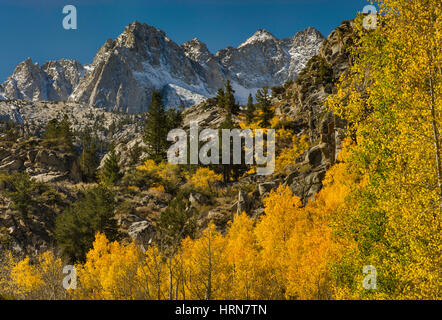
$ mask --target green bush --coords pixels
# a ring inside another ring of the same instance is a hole
[[[170,203],[164,212],[161,213],[159,220],[156,226],[160,235],[160,240],[167,245],[176,248],[182,239],[188,237],[194,238],[197,225],[197,212],[195,208],[191,207],[187,196],[180,192]]]
[[[0,175],[0,182],[3,186],[2,194],[3,194],[12,201],[11,205],[11,209],[18,211],[23,218],[27,218],[31,212],[45,210],[46,201],[48,200],[52,203],[49,205],[54,205],[60,201],[60,196],[48,186],[45,184],[32,180],[26,172],[19,172],[7,175]]]
[[[161,181],[160,177],[155,177],[151,175],[147,172],[143,170],[138,170],[134,168],[125,174],[122,179],[122,185],[125,187],[135,186],[143,190],[147,190],[154,183],[160,183]]]
[[[113,193],[104,186],[100,185],[84,191],[84,198],[76,202],[65,210],[62,214],[57,217],[55,233],[56,241],[64,256],[68,258],[72,261],[84,261],[87,252],[91,249],[96,233],[100,232],[105,234],[108,239],[112,241],[119,239],[118,226],[114,218],[115,201]]]

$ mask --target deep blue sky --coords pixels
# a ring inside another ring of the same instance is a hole
[[[109,38],[115,38],[122,32],[125,26],[136,20],[152,25],[165,31],[169,38],[180,44],[195,37],[204,42],[213,53],[228,46],[237,46],[249,37],[259,28],[266,29],[279,38],[288,37],[309,26],[314,26],[326,37],[342,20],[353,18],[367,4],[365,0],[217,0],[95,0],[0,0],[0,84],[13,72],[16,65],[28,57],[41,64],[48,60],[64,58],[76,59],[83,63],[90,63],[99,47]],[[78,30],[63,30],[62,25],[63,16],[62,9],[67,4],[76,5],[78,17]]]

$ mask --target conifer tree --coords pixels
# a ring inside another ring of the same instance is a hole
[[[179,109],[170,109],[166,111],[167,123],[168,130],[170,130],[178,127],[181,125],[182,119],[181,110]]]
[[[190,204],[187,198],[181,193],[179,193],[176,198],[172,200],[164,212],[161,213],[157,226],[158,230],[161,235],[161,240],[165,242],[167,245],[172,246],[174,252],[181,240],[187,237],[194,237],[196,229],[196,211]]]
[[[76,202],[57,217],[56,222],[55,236],[58,244],[66,257],[73,261],[81,261],[85,259],[87,253],[92,247],[96,232],[103,232],[109,240],[117,240],[119,236],[117,224],[114,218],[115,199],[113,194],[110,190],[100,184],[99,186],[89,189],[84,192],[84,198]]]
[[[246,108],[246,123],[248,124],[252,123],[254,119],[254,115],[255,107],[253,103],[253,98],[251,94],[249,94],[248,98],[248,102]]]
[[[167,117],[162,100],[161,92],[155,91],[152,94],[152,98],[151,103],[149,107],[148,115],[143,138],[145,142],[148,146],[147,150],[150,158],[156,161],[160,161],[166,157],[167,148],[169,144],[167,140],[168,129],[167,122]]]
[[[229,182],[231,177],[233,166],[233,148],[231,144],[229,144],[230,152],[230,160],[228,164],[222,164],[222,153],[223,148],[222,139],[222,135],[221,130],[223,129],[227,129],[232,130],[230,129],[236,128],[235,127],[232,120],[231,113],[227,113],[225,120],[221,123],[220,127],[219,140],[219,145],[220,153],[219,151],[220,158],[220,162],[219,162],[222,169],[223,179],[225,183]]]
[[[273,112],[271,108],[271,103],[269,94],[268,89],[268,87],[262,87],[264,88],[258,90],[256,94],[256,100],[258,101],[261,112],[260,117],[260,126],[264,128],[270,127],[270,120],[271,120],[273,116]]]
[[[224,90],[223,88],[219,88],[217,94],[216,98],[218,106],[224,108],[225,104],[225,95]]]
[[[116,153],[115,148],[114,146],[111,146],[111,148],[108,154],[108,155],[104,161],[103,167],[101,168],[100,177],[101,182],[107,185],[115,185],[121,178],[120,168],[119,163],[119,154]]]
[[[239,107],[235,100],[234,94],[235,92],[233,89],[229,80],[227,80],[225,86],[224,103],[224,107],[227,112],[231,114],[237,114],[239,111]]]
[[[59,129],[60,135],[64,142],[67,147],[72,150],[73,148],[73,135],[71,129],[71,124],[67,115],[65,114],[62,121],[60,122]]]
[[[65,113],[63,120],[60,122],[55,118],[49,121],[45,129],[43,136],[44,139],[53,140],[58,140],[62,142],[69,150],[73,150],[73,135],[71,129],[71,125],[68,117]]]
[[[86,132],[83,137],[82,142],[82,152],[79,158],[80,167],[82,172],[83,178],[86,181],[94,181],[96,178],[96,171],[99,164],[97,143],[96,143],[89,132]]]
[[[55,117],[54,119],[50,120],[47,125],[46,124],[44,135],[43,133],[43,138],[48,139],[54,139],[58,137],[58,134],[59,122]]]

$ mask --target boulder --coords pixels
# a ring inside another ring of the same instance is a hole
[[[143,221],[135,222],[131,224],[128,230],[128,233],[131,238],[138,244],[145,245],[147,245],[151,243],[155,235],[155,229],[152,224],[152,223],[146,220]]]
[[[66,155],[63,154],[59,155],[52,151],[46,150],[40,150],[37,154],[34,161],[57,171],[63,172],[68,170],[67,163]]]
[[[240,189],[238,193],[237,210],[237,214],[242,214],[240,213],[245,212],[247,213],[249,210],[251,205],[250,200],[248,195],[245,191],[241,190]]]
[[[208,221],[212,221],[217,227],[221,227],[219,226],[225,227],[230,219],[232,215],[225,211],[221,208],[215,208],[211,210],[210,210],[207,215],[207,219]]]
[[[205,205],[209,204],[209,198],[206,196],[202,194],[198,193],[190,193],[189,198],[189,200],[192,206],[194,207],[198,206]]]
[[[319,145],[312,148],[311,148],[307,154],[307,158],[308,162],[312,167],[316,167],[320,165],[323,161],[324,155],[323,157],[322,147],[323,146]]]
[[[58,182],[64,180],[68,177],[68,174],[66,173],[51,172],[47,173],[44,173],[33,176],[33,178],[37,181],[45,183],[52,182]]]
[[[261,197],[265,195],[265,194],[269,192],[274,188],[276,187],[276,183],[274,182],[266,182],[258,185],[258,187],[259,193]]]
[[[11,153],[10,150],[9,150],[5,148],[1,147],[0,150],[0,161],[2,161],[9,156],[10,156]]]
[[[0,166],[0,170],[10,171],[14,170],[18,170],[22,168],[24,163],[23,162],[21,159],[14,159]]]
[[[27,157],[28,161],[32,163],[33,162],[35,161],[36,156],[38,152],[37,150],[29,150],[27,153]]]

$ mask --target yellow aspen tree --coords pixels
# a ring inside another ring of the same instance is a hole
[[[120,300],[141,298],[138,294],[139,283],[138,270],[142,262],[142,251],[133,243],[125,245],[117,242],[109,242],[103,234],[98,233],[94,242],[93,247],[87,254],[85,264],[76,265],[79,284],[79,288],[74,293],[78,299],[90,299],[95,300],[116,299]]]
[[[230,293],[231,275],[226,255],[226,238],[216,231],[214,225],[210,224],[206,230],[202,234],[200,238],[193,240],[189,238],[184,239],[182,245],[182,258],[184,270],[184,285],[186,289],[186,299],[208,300],[223,299]]]
[[[11,277],[11,273],[12,269],[16,264],[17,262],[15,258],[11,252],[8,251],[0,255],[0,295],[4,298],[13,298],[13,294],[14,288]]]
[[[256,287],[258,282],[257,278],[259,275],[258,264],[259,256],[256,236],[254,232],[254,227],[253,220],[244,212],[239,215],[236,215],[229,227],[226,237],[227,238],[226,253],[230,268],[232,273],[232,290],[229,295],[228,299],[244,299],[248,300],[257,298]]]
[[[37,299],[36,294],[39,290],[44,284],[41,275],[38,271],[37,266],[30,264],[30,257],[25,257],[23,260],[19,261],[12,267],[11,272],[11,277],[13,290],[13,294],[17,297],[24,299]]]
[[[307,204],[300,215],[302,219],[295,225],[295,229],[287,245],[287,287],[286,298],[291,299],[303,299],[324,300],[334,298],[333,284],[331,273],[331,267],[341,259],[342,248],[351,248],[351,243],[342,243],[333,238],[332,232],[333,220],[343,208],[347,197],[353,188],[364,181],[348,162],[350,142],[347,138],[343,144],[343,149],[338,156],[337,161],[327,172],[323,182],[323,189],[315,195],[315,199]]]
[[[353,226],[345,230],[337,225],[336,231],[349,240],[357,235],[359,255],[354,255],[354,269],[351,276],[337,285],[352,297],[393,299],[440,298],[441,242],[441,184],[440,143],[442,76],[441,69],[442,51],[441,47],[442,3],[436,0],[386,0],[378,2],[380,11],[376,30],[365,30],[359,20],[356,25],[358,35],[352,56],[353,64],[349,72],[342,80],[335,97],[329,100],[329,104],[334,112],[352,124],[351,129],[358,143],[354,150],[355,164],[367,178],[367,185],[352,193],[352,201],[356,204],[346,217],[352,216]],[[377,266],[378,290],[364,290],[360,282],[361,270],[364,265]]]
[[[169,281],[168,277],[169,273],[167,267],[166,259],[160,249],[157,246],[153,245],[146,249],[144,262],[142,268],[138,272],[144,286],[143,289],[146,295],[148,295],[150,299],[159,300],[168,299],[169,286],[168,285]]]
[[[292,193],[289,187],[285,187],[281,185],[276,190],[272,190],[269,195],[264,201],[265,209],[265,214],[258,223],[255,230],[258,244],[260,249],[260,256],[261,268],[267,272],[260,277],[263,282],[261,286],[261,294],[269,299],[283,299],[285,295],[287,260],[287,243],[295,230],[296,224],[301,218],[302,208],[301,200]]]

